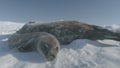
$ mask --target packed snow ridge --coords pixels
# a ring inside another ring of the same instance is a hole
[[[104,26],[105,28],[114,32],[120,32],[120,24],[118,25],[115,24],[111,25],[106,25]]]
[[[74,41],[68,45],[63,45],[58,55],[56,60],[54,61],[49,62],[45,60],[45,58],[37,53],[38,52],[30,52],[26,53],[16,52],[12,50],[11,51],[8,47],[7,39],[14,33],[24,25],[23,23],[4,22],[0,22],[0,68],[119,68],[120,66],[120,42],[118,41],[107,39],[103,40],[93,41],[85,39],[78,39]]]

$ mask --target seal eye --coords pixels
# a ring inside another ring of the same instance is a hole
[[[49,45],[45,44],[45,47],[48,48],[48,46]]]
[[[47,44],[45,44],[41,46],[41,50],[42,50],[44,54],[48,54],[49,50],[49,48]]]
[[[55,47],[55,50],[58,50],[58,47]]]

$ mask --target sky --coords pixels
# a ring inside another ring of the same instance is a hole
[[[99,25],[114,24],[120,24],[120,0],[0,0],[0,21],[5,21],[22,22],[26,22],[24,23],[31,21],[48,21],[65,20],[76,20],[84,22],[91,24]]]

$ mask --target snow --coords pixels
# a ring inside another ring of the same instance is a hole
[[[120,23],[119,25],[115,24],[111,25],[104,25],[105,28],[109,30],[111,30],[115,32],[120,32]]]
[[[36,52],[32,52],[24,53],[14,51],[9,49],[8,46],[7,40],[11,35],[12,34],[19,29],[24,25],[23,23],[5,22],[1,23],[0,24],[0,68],[119,68],[120,66],[120,42],[118,41],[108,39],[95,41],[84,39],[78,39],[67,45],[65,45],[61,46],[61,49],[55,61],[51,61],[51,62],[45,60],[45,58]]]
[[[24,25],[24,24],[12,22],[8,22],[6,21],[4,22],[0,21],[0,35],[11,34],[13,33],[17,30],[22,26]]]

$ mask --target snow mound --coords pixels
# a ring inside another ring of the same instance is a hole
[[[120,24],[118,25],[114,24],[109,26],[107,25],[108,26],[105,25],[104,27],[109,30],[111,30],[115,32],[120,32]]]
[[[11,34],[15,32],[17,30],[21,28],[24,24],[22,23],[9,22],[5,22],[4,20],[4,22],[0,21],[0,35]]]
[[[54,61],[49,62],[45,60],[45,58],[41,56],[41,55],[36,52],[30,52],[26,53],[16,52],[9,49],[8,46],[7,40],[11,35],[13,33],[19,29],[25,24],[21,23],[18,23],[4,22],[0,24],[0,68],[119,68],[120,66],[120,42],[108,39],[104,40],[93,41],[85,39],[79,39],[74,41],[68,45],[65,45],[61,47],[61,50],[58,55],[56,60]]]

